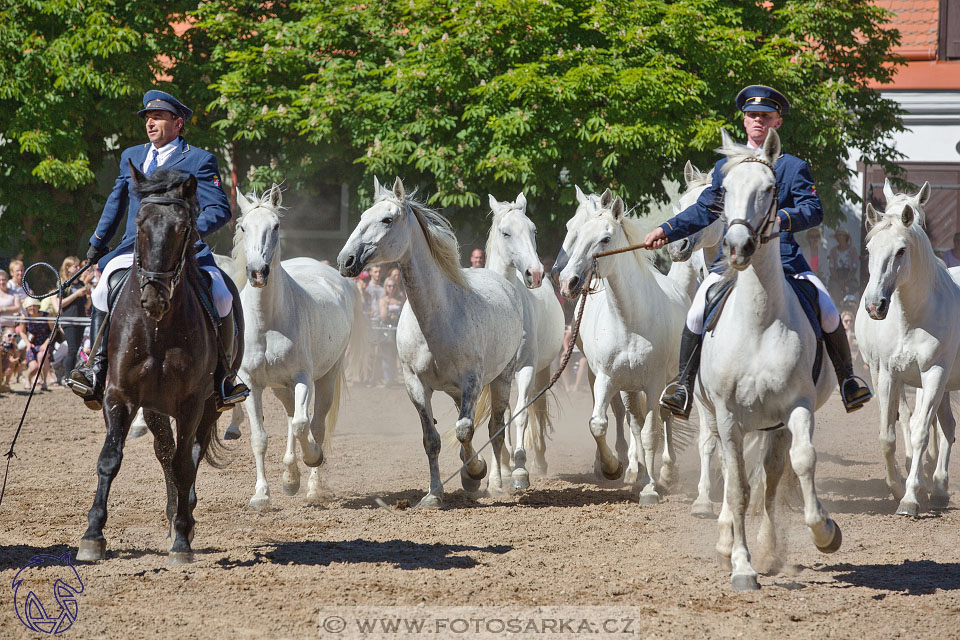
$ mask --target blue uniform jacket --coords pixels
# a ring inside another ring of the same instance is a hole
[[[781,259],[785,273],[793,275],[811,270],[792,234],[818,225],[822,222],[823,212],[807,163],[793,155],[783,154],[774,164],[778,193],[778,216],[781,231],[780,240]],[[661,225],[669,242],[684,238],[708,226],[719,217],[724,195],[722,166],[728,159],[722,158],[716,163],[711,186],[702,192],[696,203]],[[722,252],[710,269],[716,271],[722,258]]]
[[[140,204],[139,198],[134,191],[128,164],[129,159],[139,171],[147,155],[151,143],[126,148],[121,154],[120,173],[108,198],[96,229],[89,243],[98,248],[106,248],[126,214],[127,220],[125,231],[118,247],[102,258],[98,264],[102,271],[111,258],[133,251],[136,237],[136,217]],[[219,229],[231,219],[231,211],[227,197],[223,190],[216,158],[209,152],[189,145],[179,137],[178,147],[160,168],[178,170],[195,176],[198,181],[197,193],[200,209],[196,224],[201,238]],[[206,244],[199,239],[195,244],[196,257],[201,266],[215,266],[212,252]]]

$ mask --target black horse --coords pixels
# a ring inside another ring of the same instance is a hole
[[[86,532],[80,541],[77,560],[94,561],[105,558],[106,541],[103,535],[109,489],[120,468],[124,443],[138,407],[143,407],[145,419],[155,438],[154,451],[163,468],[167,490],[166,514],[175,535],[169,554],[170,562],[191,562],[195,498],[194,484],[201,457],[217,467],[217,412],[213,377],[221,356],[214,320],[198,296],[207,288],[193,253],[194,240],[199,237],[195,222],[200,208],[196,198],[197,178],[174,170],[156,170],[148,179],[131,164],[134,187],[143,198],[138,212],[134,267],[113,305],[108,344],[109,365],[103,408],[108,433],[98,461],[99,481]],[[235,370],[242,359],[243,318],[237,290],[229,278],[224,278],[233,295],[233,312],[237,328],[232,365]],[[176,420],[175,440],[169,418]]]

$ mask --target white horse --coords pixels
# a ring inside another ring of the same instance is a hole
[[[430,491],[420,502],[421,507],[440,507],[443,495],[438,459],[442,442],[434,423],[431,401],[435,389],[448,394],[460,408],[455,432],[461,445],[461,460],[471,460],[460,473],[463,489],[476,492],[488,470],[485,461],[474,453],[475,411],[483,389],[488,386],[491,406],[489,429],[494,444],[489,466],[488,492],[502,492],[500,461],[504,439],[502,430],[523,329],[522,302],[516,288],[503,277],[487,269],[460,269],[457,240],[447,220],[406,193],[398,177],[390,191],[374,180],[374,203],[363,215],[338,257],[341,274],[355,277],[368,264],[397,261],[400,268],[408,298],[402,310],[397,326],[397,346],[407,392],[422,421],[423,441],[430,472]]]
[[[678,284],[655,269],[647,253],[638,251],[601,258],[594,274],[593,254],[641,242],[644,235],[639,222],[624,215],[624,202],[618,197],[611,199],[606,192],[598,200],[591,197],[582,198],[574,219],[567,223],[568,230],[554,269],[559,275],[562,295],[577,298],[590,275],[603,281],[603,288],[588,296],[580,329],[583,353],[594,376],[594,406],[589,426],[597,445],[596,467],[607,479],[618,479],[623,473],[623,464],[606,444],[607,406],[618,391],[625,406],[634,443],[642,443],[643,461],[633,445],[629,454],[631,466],[636,465],[641,504],[657,503],[660,497],[653,478],[655,449],[662,419],[656,403],[665,385],[676,373],[681,327],[689,300]],[[672,439],[672,415],[667,420],[661,480],[675,477],[675,454]]]
[[[551,376],[550,365],[562,346],[564,330],[564,314],[549,279],[543,282],[543,267],[537,254],[534,224],[525,214],[527,202],[522,192],[514,202],[499,202],[491,195],[489,199],[493,220],[486,244],[486,268],[498,273],[514,284],[522,301],[523,321],[523,337],[517,360],[515,379],[518,391],[516,414],[516,436],[513,453],[514,464],[511,487],[515,489],[529,488],[529,474],[525,466],[527,448],[532,448],[536,454],[535,467],[540,474],[546,474],[545,444],[549,420],[547,394],[542,395],[533,406],[534,423],[531,429],[530,410],[523,409],[537,392],[548,384]]]
[[[948,503],[948,467],[955,426],[949,391],[960,389],[960,367],[955,366],[960,350],[960,288],[957,281],[960,271],[947,269],[936,255],[924,230],[924,207],[930,196],[930,186],[926,182],[916,195],[895,194],[887,181],[883,187],[888,206],[882,215],[867,204],[867,217],[872,228],[867,236],[870,278],[857,315],[855,329],[861,352],[870,369],[872,381],[880,397],[880,442],[885,461],[887,485],[900,501],[897,514],[916,516],[919,510],[917,493],[923,482],[921,468],[935,418],[940,422],[939,453],[932,480],[930,506],[945,507]],[[907,444],[912,453],[906,486],[896,467],[895,459],[897,410],[904,384],[918,388]]]
[[[335,428],[343,377],[344,359],[348,344],[361,346],[366,340],[366,322],[359,289],[334,269],[310,258],[297,258],[281,261],[279,239],[281,189],[275,184],[265,195],[246,197],[237,191],[241,215],[236,228],[243,240],[245,267],[249,284],[241,292],[245,326],[244,355],[239,374],[252,391],[243,404],[251,427],[251,444],[256,463],[256,488],[249,504],[254,510],[266,507],[271,499],[263,462],[268,440],[263,421],[263,390],[270,387],[287,412],[287,445],[284,457],[283,490],[286,495],[295,495],[300,489],[300,474],[296,454],[296,441],[300,444],[303,462],[312,469],[308,483],[308,500],[315,501],[323,498],[318,469],[324,458],[324,450]]]
[[[695,392],[713,430],[719,435],[724,463],[725,496],[719,519],[719,538],[716,548],[725,565],[730,563],[733,588],[740,590],[760,588],[746,547],[745,519],[749,491],[744,465],[743,434],[785,423],[788,429],[779,429],[768,435],[763,460],[766,483],[759,544],[776,564],[776,536],[773,520],[776,489],[784,468],[786,447],[803,492],[805,519],[817,547],[824,552],[837,551],[842,539],[840,528],[827,515],[818,498],[814,484],[816,457],[812,442],[815,409],[825,403],[835,385],[834,373],[823,366],[816,383],[812,375],[817,345],[814,331],[784,274],[780,257],[779,234],[774,228],[777,213],[775,163],[780,154],[780,138],[772,129],[760,151],[733,143],[724,131],[721,152],[729,158],[723,169],[725,194],[722,217],[728,230],[723,243],[735,285],[714,330],[704,335],[701,370]]]

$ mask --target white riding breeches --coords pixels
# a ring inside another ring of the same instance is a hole
[[[117,256],[110,260],[101,274],[99,281],[92,293],[91,300],[94,307],[101,311],[107,311],[109,295],[108,286],[110,275],[117,270],[133,266],[133,253],[126,253]],[[225,317],[231,312],[233,299],[232,295],[226,286],[221,273],[217,267],[200,266],[211,276],[212,284],[212,293],[215,305],[220,317]]]
[[[818,299],[820,307],[821,328],[826,333],[832,333],[840,326],[840,314],[821,280],[811,270],[797,275],[787,275],[790,277],[811,282],[818,289]],[[722,279],[722,274],[710,272],[700,285],[696,293],[686,318],[686,327],[691,331],[699,335],[703,333],[706,294],[710,286]]]

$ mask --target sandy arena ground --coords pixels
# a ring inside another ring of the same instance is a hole
[[[415,503],[427,489],[428,475],[417,416],[401,388],[371,389],[352,387],[345,400],[332,452],[322,471],[335,497],[322,506],[306,504],[306,471],[300,496],[284,496],[279,479],[286,429],[279,403],[269,395],[266,411],[270,441],[267,461],[273,506],[260,514],[246,508],[256,479],[246,423],[229,467],[220,471],[204,464],[199,475],[194,565],[168,565],[163,481],[150,436],[127,442],[122,469],[110,495],[106,562],[76,566],[86,588],[78,598],[79,619],[61,638],[282,638],[364,637],[351,627],[337,635],[324,614],[354,605],[400,605],[481,606],[485,616],[528,614],[533,606],[558,605],[563,616],[589,620],[577,635],[569,627],[525,636],[706,638],[727,637],[950,638],[960,635],[960,517],[956,488],[950,508],[911,519],[894,515],[896,504],[885,487],[878,443],[876,402],[848,418],[835,396],[817,416],[817,485],[825,507],[843,529],[843,546],[835,555],[821,555],[811,543],[800,512],[784,511],[780,520],[787,567],[780,575],[763,575],[759,592],[736,593],[715,561],[716,522],[690,517],[698,470],[694,446],[681,455],[682,485],[657,506],[640,506],[627,484],[598,482],[593,475],[594,445],[587,428],[590,403],[588,393],[559,394],[560,417],[548,450],[549,474],[525,493],[494,498],[467,496],[456,479],[448,487],[445,509],[393,514],[375,506],[374,498]],[[103,417],[87,410],[69,391],[58,389],[35,396],[11,467],[0,523],[0,638],[37,637],[16,618],[11,583],[19,568],[37,554],[75,553],[96,488],[96,458],[103,442]],[[2,448],[6,450],[27,396],[21,393],[2,396]],[[453,425],[452,402],[436,397],[441,432]],[[457,453],[448,447],[440,455],[444,478],[459,468]],[[436,637],[474,637],[475,633],[435,626],[422,631]],[[605,611],[619,612],[618,626],[602,627]],[[956,482],[960,469],[955,456],[950,470]],[[753,543],[757,522],[747,525]]]

